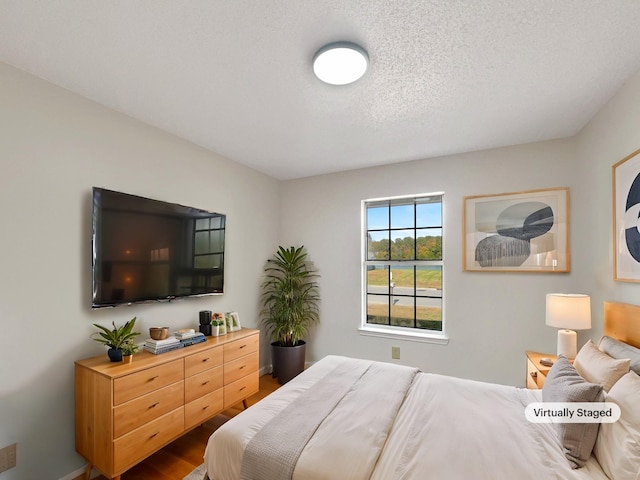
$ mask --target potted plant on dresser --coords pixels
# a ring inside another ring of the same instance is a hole
[[[112,362],[122,361],[123,347],[127,346],[128,350],[132,350],[133,347],[129,348],[130,343],[133,343],[133,338],[141,333],[132,331],[136,321],[136,316],[119,328],[112,321],[113,330],[98,324],[93,325],[100,330],[92,334],[92,338],[96,341],[109,347],[108,355]]]
[[[309,259],[304,246],[284,248],[280,246],[272,258],[268,260],[264,270],[261,301],[262,307],[261,320],[272,341],[271,345],[273,376],[278,378],[280,384],[286,383],[304,370],[306,351],[306,343],[303,339],[311,326],[319,321],[319,305],[320,301],[317,270]]]
[[[133,355],[138,352],[139,348],[135,341],[133,337],[131,337],[125,341],[121,348],[122,352],[122,361],[126,363],[131,363],[133,360]]]

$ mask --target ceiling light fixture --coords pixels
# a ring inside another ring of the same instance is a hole
[[[335,42],[322,47],[315,55],[313,59],[313,69],[316,76],[325,83],[336,85],[345,85],[354,82],[363,76],[367,69],[369,60],[367,52],[361,47],[353,43],[347,42]]]

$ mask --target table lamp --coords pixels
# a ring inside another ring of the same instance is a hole
[[[546,295],[546,325],[558,328],[557,351],[557,355],[565,355],[567,358],[574,359],[577,353],[577,335],[574,330],[591,329],[591,317],[590,296],[583,294],[568,294],[552,293]]]

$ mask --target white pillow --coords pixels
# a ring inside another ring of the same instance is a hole
[[[605,473],[611,478],[617,480],[637,480],[640,476],[640,377],[632,371],[622,377],[612,388],[607,396],[606,401],[615,403],[621,408],[621,417],[616,423],[601,423],[594,449],[594,453]]]
[[[615,383],[624,375],[629,372],[630,364],[630,359],[615,359],[603,352],[590,340],[579,351],[574,361],[574,366],[580,375],[589,382],[602,385],[605,392],[608,392]]]

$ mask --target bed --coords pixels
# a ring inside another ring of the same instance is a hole
[[[640,307],[626,304],[605,302],[605,338],[609,343],[585,346],[577,356],[575,369],[567,361],[564,367],[581,371],[585,379],[570,388],[586,388],[599,394],[592,401],[611,401],[621,405],[622,419],[614,424],[596,425],[595,442],[577,466],[566,436],[555,423],[529,423],[524,414],[525,407],[533,402],[542,402],[545,396],[554,394],[554,387],[566,381],[559,361],[550,372],[543,390],[530,390],[426,373],[409,367],[338,356],[325,357],[284,386],[222,426],[209,437],[205,453],[205,464],[210,480],[315,480],[326,479],[415,480],[428,478],[441,479],[614,479],[639,478],[640,470],[640,377],[629,368],[640,366],[640,335]],[[580,441],[589,436],[580,432]],[[615,369],[617,378],[610,378]]]

